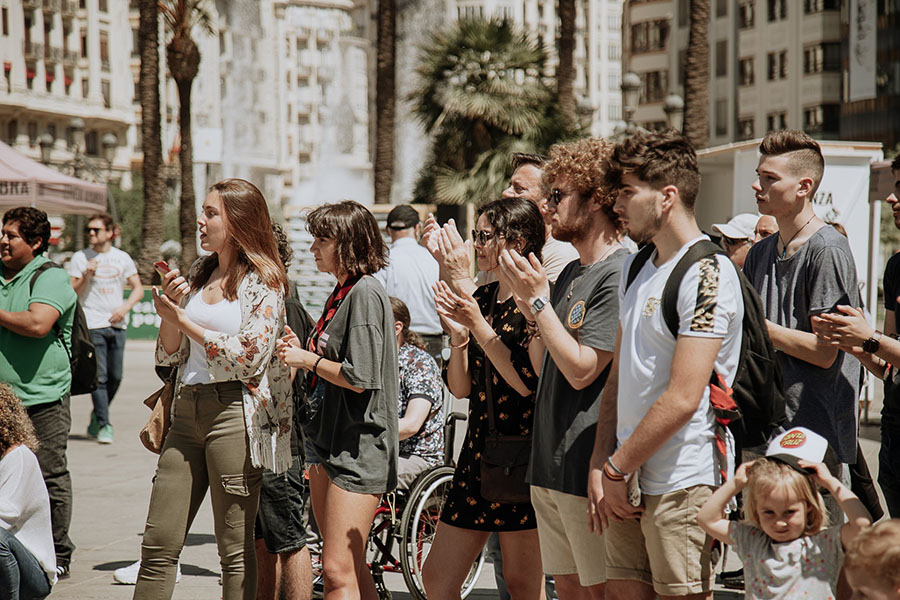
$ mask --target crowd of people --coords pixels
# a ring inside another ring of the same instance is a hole
[[[171,599],[185,538],[209,490],[225,600],[311,597],[314,578],[307,538],[315,530],[321,538],[320,561],[325,600],[378,598],[366,557],[366,542],[376,509],[385,493],[410,488],[418,475],[445,462],[445,392],[468,400],[467,427],[435,536],[421,573],[431,600],[456,600],[473,563],[487,545],[502,596],[520,600],[543,599],[548,576],[561,600],[711,598],[716,565],[724,544],[736,550],[744,571],[733,576],[749,598],[900,598],[900,520],[883,519],[878,499],[858,493],[865,465],[858,443],[858,397],[863,366],[886,381],[878,477],[890,516],[900,517],[900,386],[896,310],[900,288],[900,261],[895,254],[884,272],[885,323],[880,331],[870,325],[862,309],[856,271],[847,237],[815,215],[812,201],[826,165],[818,144],[800,131],[773,131],[763,139],[753,190],[760,215],[742,214],[712,228],[724,250],[697,253],[710,243],[694,217],[701,176],[695,151],[682,134],[638,132],[617,143],[591,138],[557,144],[545,156],[515,155],[508,189],[478,207],[470,240],[464,240],[455,222],[425,221],[407,204],[390,211],[384,236],[370,210],[351,200],[319,206],[306,215],[316,267],[337,281],[317,321],[308,316],[286,274],[292,249],[257,187],[239,178],[213,184],[197,221],[203,256],[184,270],[163,269],[152,299],[161,320],[155,355],[157,370],[174,384],[172,424],[160,453],[138,562],[132,566],[135,599]],[[91,248],[74,255],[66,271],[47,263],[48,222],[45,213],[25,206],[5,212],[0,247],[0,598],[43,598],[69,572],[74,545],[68,537],[72,495],[66,460],[71,372],[69,345],[82,308],[99,363],[88,432],[101,443],[114,442],[109,407],[122,378],[125,316],[143,292],[131,259],[112,245],[116,224],[102,213],[87,220]],[[746,357],[747,292],[757,299],[777,364],[769,365],[783,392],[783,417],[755,436],[721,424],[721,404],[735,398]],[[893,160],[896,190],[887,200],[900,229],[900,159]]]

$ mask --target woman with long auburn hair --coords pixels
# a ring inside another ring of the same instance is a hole
[[[306,371],[308,396],[302,417],[312,504],[323,539],[322,558],[326,600],[377,599],[374,583],[365,558],[365,543],[381,495],[397,486],[399,374],[393,312],[383,285],[371,275],[386,265],[387,249],[374,216],[363,205],[349,200],[318,207],[307,216],[308,229],[315,238],[311,248],[319,271],[332,274],[338,281],[309,339],[300,341],[289,329],[278,345],[278,353],[288,366]]]
[[[290,442],[292,409],[290,372],[274,353],[276,339],[284,324],[284,300],[287,278],[280,261],[266,202],[261,192],[249,181],[228,178],[211,187],[198,220],[201,247],[211,254],[195,261],[186,279],[175,268],[162,277],[162,292],[154,288],[154,304],[162,320],[156,347],[156,364],[177,369],[172,425],[160,454],[142,545],[142,558],[134,599],[171,599],[175,582],[177,562],[187,533],[208,488],[212,505],[216,539],[221,563],[224,600],[255,600],[257,579],[254,539],[254,527],[263,467],[280,474],[291,465]]]

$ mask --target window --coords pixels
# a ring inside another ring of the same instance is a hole
[[[715,51],[716,59],[716,63],[715,67],[716,71],[716,77],[726,77],[728,69],[728,47],[727,40],[721,40],[716,42]]]
[[[642,84],[640,102],[642,103],[659,102],[663,101],[668,91],[668,71],[652,71],[640,74]]]
[[[139,30],[136,28],[132,28],[132,43],[131,56],[135,58],[140,56],[140,51]]]
[[[95,156],[99,155],[98,135],[97,131],[91,131],[86,133],[85,138],[85,153],[91,156]]]
[[[7,123],[7,141],[10,145],[14,145],[18,136],[18,124],[17,120],[13,119]]]
[[[646,52],[664,50],[666,46],[669,34],[669,24],[667,20],[656,20],[634,24],[631,29],[632,51],[635,54]]]
[[[622,119],[621,110],[621,105],[614,103],[610,103],[608,106],[608,119],[611,121],[618,121]]]
[[[8,8],[4,6],[0,12],[0,20],[2,20],[2,35],[6,36],[9,35],[8,20]]]
[[[740,140],[748,140],[754,138],[754,121],[753,117],[739,118],[738,125],[738,134]]]
[[[82,30],[80,35],[81,43],[81,57],[86,58],[88,55],[88,40],[86,31]]]
[[[615,72],[610,72],[612,73],[608,73],[608,86],[610,90],[618,90],[621,85],[620,74]]]
[[[610,13],[608,16],[608,29],[612,31],[617,31],[621,29],[621,15],[617,13]]]
[[[738,25],[740,29],[754,28],[755,24],[755,0],[743,0],[738,6]]]
[[[768,0],[768,21],[773,22],[771,21],[783,20],[787,18],[787,0]]]
[[[833,42],[831,43],[824,43],[804,48],[804,74],[811,74],[825,72],[839,72],[841,67],[840,62],[841,42]]]
[[[100,32],[100,51],[101,67],[103,71],[110,71],[109,51],[108,33],[104,32]]]
[[[108,0],[98,0],[98,10],[101,12],[108,12]]]
[[[82,97],[86,99],[87,97],[88,99],[89,91],[89,80],[85,77],[83,76],[81,81],[82,93]]]
[[[826,11],[839,10],[840,8],[840,0],[804,0],[804,10],[805,14],[812,14]]]
[[[715,135],[720,136],[726,135],[728,131],[728,111],[727,109],[728,105],[726,99],[717,99],[715,105]]]
[[[690,21],[690,6],[691,0],[678,0],[678,27],[685,27],[689,25]]]
[[[771,81],[779,79],[785,79],[787,76],[787,55],[786,51],[782,51],[778,52],[770,52],[767,56],[767,79]]]
[[[754,58],[744,58],[739,61],[739,84],[742,86],[748,86],[753,85],[755,81],[754,70]]]
[[[104,108],[111,108],[110,87],[110,82],[106,80],[101,80],[101,94],[103,98]]]
[[[803,129],[808,132],[812,133],[819,132],[837,132],[839,129],[840,106],[836,104],[830,105],[822,105],[804,109]]]
[[[728,6],[729,0],[716,0],[716,17],[723,17],[727,16],[728,10]]]
[[[140,105],[140,83],[139,79],[134,81],[133,102],[134,105]]]
[[[769,113],[767,116],[767,130],[770,131],[787,129],[786,112],[779,112]]]
[[[608,51],[608,60],[621,60],[621,50],[619,44],[609,44],[607,49]]]
[[[38,126],[37,122],[33,121],[29,121],[27,124],[27,134],[29,139],[29,143],[33,146],[37,143],[38,133]]]

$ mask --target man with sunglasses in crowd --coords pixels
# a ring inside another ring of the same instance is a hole
[[[117,227],[111,216],[105,213],[98,213],[89,217],[87,230],[90,247],[74,253],[68,267],[73,288],[79,294],[96,353],[98,365],[98,387],[92,394],[93,409],[91,413],[87,434],[102,444],[113,443],[114,434],[109,415],[109,407],[119,387],[123,374],[123,362],[127,323],[125,318],[135,304],[143,298],[143,288],[133,260],[127,253],[113,246],[112,242],[116,235]],[[132,289],[127,300],[123,300],[125,283]]]
[[[712,228],[714,232],[722,237],[722,244],[728,256],[738,267],[742,269],[747,254],[755,239],[755,230],[759,217],[749,213],[743,213],[735,216],[724,224],[714,224]]]

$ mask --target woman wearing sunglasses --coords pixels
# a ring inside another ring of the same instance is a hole
[[[473,296],[461,291],[455,294],[443,280],[435,287],[438,312],[450,336],[451,356],[445,367],[446,383],[455,397],[469,397],[468,427],[456,470],[431,550],[424,566],[423,578],[428,598],[434,600],[458,599],[460,589],[471,566],[492,532],[498,532],[504,561],[504,574],[511,597],[519,599],[538,599],[544,585],[534,513],[530,502],[505,503],[488,500],[482,496],[481,461],[490,429],[489,400],[497,433],[512,436],[531,436],[537,376],[529,360],[527,346],[530,339],[525,319],[518,307],[507,282],[503,278],[476,289]],[[473,233],[478,269],[499,274],[499,253],[505,249],[515,249],[525,257],[532,253],[539,257],[544,243],[544,224],[539,209],[531,201],[516,198],[492,201],[479,208],[476,228]]]

